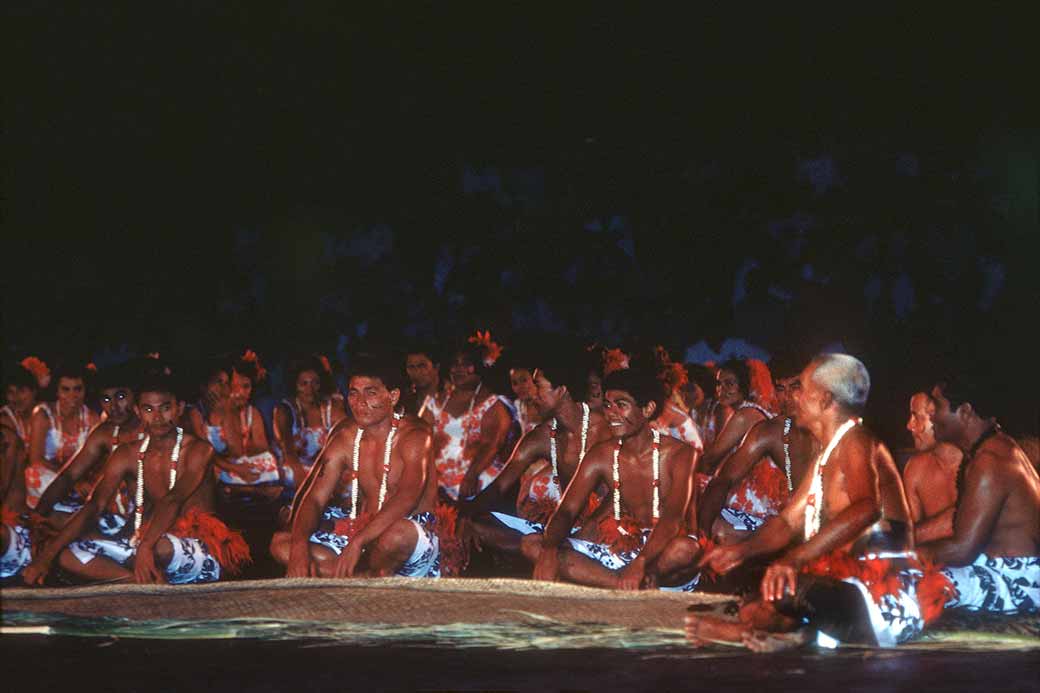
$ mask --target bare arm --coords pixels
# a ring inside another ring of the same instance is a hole
[[[907,463],[904,472],[904,487],[912,519],[916,524],[923,519],[924,505],[920,495],[921,477],[923,473],[922,467],[926,462],[926,453],[914,455]]]
[[[47,462],[45,458],[46,439],[51,427],[51,420],[43,410],[43,405],[37,405],[33,412],[30,422],[29,464],[41,465],[46,466]]]
[[[726,424],[718,436],[704,453],[697,465],[697,471],[704,474],[712,474],[718,465],[735,447],[739,445],[746,434],[753,426],[765,418],[763,414],[757,410],[749,407],[737,411]]]
[[[472,513],[482,512],[491,507],[495,500],[503,497],[508,489],[520,479],[523,474],[535,461],[548,458],[548,424],[542,424],[525,434],[513,451],[505,467],[489,488],[475,498],[468,509]]]
[[[684,515],[692,490],[692,471],[695,463],[696,451],[690,446],[683,444],[674,451],[675,459],[671,460],[669,493],[661,517],[648,538],[647,542],[637,558],[647,565],[651,565],[674,537],[678,535],[683,525]]]
[[[971,462],[966,474],[962,498],[959,502],[951,537],[918,547],[919,553],[924,557],[943,565],[961,566],[971,564],[982,550],[996,523],[1008,494],[1007,488],[1001,477],[1000,461],[990,453],[983,451]]]
[[[248,449],[243,453],[249,455],[254,455],[270,451],[270,447],[265,428],[263,418],[259,410],[250,404],[253,413],[250,431]]]
[[[26,456],[25,447],[14,430],[5,426],[0,428],[0,434],[3,438],[3,450],[0,464],[0,500],[5,508],[22,513],[25,509],[25,484],[24,471]]]
[[[953,534],[953,518],[955,514],[956,505],[947,508],[938,514],[921,522],[915,522],[915,539],[917,544],[935,541],[949,537]]]
[[[700,499],[700,506],[697,510],[698,527],[693,529],[698,532],[701,527],[704,532],[710,532],[714,521],[719,515],[732,488],[751,471],[755,464],[763,457],[769,454],[770,450],[768,430],[764,424],[754,426],[747,434],[738,448],[723,461],[716,474],[711,480]]]
[[[132,455],[128,450],[120,450],[109,458],[104,467],[102,476],[84,504],[63,527],[56,537],[47,543],[44,548],[34,558],[33,565],[26,569],[26,583],[42,582],[55,558],[67,545],[77,540],[89,528],[93,526],[98,516],[102,513],[118,490],[119,486],[128,475],[131,469]]]
[[[301,484],[307,471],[300,462],[297,455],[295,440],[292,432],[291,417],[287,412],[286,405],[279,403],[275,408],[273,416],[273,426],[275,439],[282,452],[282,465],[292,470],[294,480],[297,485]]]
[[[466,498],[474,496],[478,491],[478,480],[480,475],[490,466],[496,455],[504,444],[513,420],[506,408],[501,402],[497,402],[482,416],[480,437],[473,450],[471,462],[460,485],[459,498]]]
[[[49,515],[54,504],[62,500],[73,490],[74,484],[78,481],[100,462],[109,451],[107,443],[110,436],[109,432],[101,427],[97,427],[91,433],[82,447],[75,454],[59,471],[57,476],[43,493],[36,507],[36,512],[42,515]]]
[[[291,552],[307,552],[310,535],[317,529],[323,512],[330,500],[343,471],[348,448],[354,442],[344,434],[346,427],[337,430],[319,455],[310,471],[309,483],[302,497],[297,502],[291,530]]]

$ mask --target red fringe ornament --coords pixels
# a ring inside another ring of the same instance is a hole
[[[484,351],[484,356],[483,358],[484,366],[489,368],[493,366],[501,355],[503,350],[499,344],[492,340],[490,330],[482,332],[478,329],[475,334],[467,339],[467,342],[480,346]]]
[[[255,363],[254,364],[257,370],[257,383],[262,382],[266,377],[267,371],[263,366],[256,352],[247,348],[241,358],[243,361]]]
[[[775,391],[773,386],[772,377],[768,367],[765,363],[757,359],[747,359],[746,363],[750,372],[750,389],[749,398],[755,401],[760,405],[771,411],[775,411]]]
[[[924,562],[922,566],[924,576],[917,582],[916,593],[922,616],[926,624],[935,621],[942,613],[946,603],[956,596],[956,589],[950,579],[935,566]]]
[[[334,525],[334,533],[351,538],[355,536],[360,532],[371,522],[372,514],[365,512],[358,515],[355,519],[343,518],[336,521]]]
[[[49,368],[45,362],[34,356],[29,356],[21,361],[20,365],[30,371],[35,377],[41,388],[45,388],[49,384],[51,373]]]
[[[603,357],[604,362],[603,367],[603,371],[604,377],[615,371],[627,369],[630,367],[630,357],[618,348],[605,350]]]
[[[468,566],[469,560],[468,550],[457,536],[457,523],[458,517],[456,508],[440,502],[435,509],[435,522],[434,529],[439,541],[441,568],[442,575],[446,577],[455,577],[461,575],[462,571]]]
[[[249,547],[240,532],[229,528],[215,515],[192,508],[175,522],[169,533],[179,537],[193,537],[205,544],[210,554],[220,563],[222,571],[230,575],[238,575],[242,568],[252,561]]]
[[[4,505],[0,510],[0,520],[2,524],[11,527],[17,526],[21,524],[20,515],[16,511]]]
[[[598,534],[597,543],[609,545],[615,554],[625,553],[635,551],[641,547],[642,527],[630,515],[623,515],[620,521],[616,521],[612,515],[600,521],[597,527]]]

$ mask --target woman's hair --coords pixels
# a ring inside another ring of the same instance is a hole
[[[286,383],[290,395],[295,394],[296,383],[300,374],[307,371],[314,371],[319,377],[319,393],[323,398],[332,395],[335,390],[335,384],[330,365],[325,357],[319,355],[309,354],[310,355],[299,356],[290,360],[287,371],[288,379]]]
[[[744,398],[749,398],[751,393],[751,373],[746,359],[737,357],[729,359],[723,362],[716,367],[716,373],[724,370],[733,373],[737,379],[738,386]]]

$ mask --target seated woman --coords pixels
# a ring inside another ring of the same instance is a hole
[[[761,362],[753,362],[743,359],[730,359],[719,366],[716,371],[716,402],[707,415],[703,430],[705,450],[697,465],[695,480],[697,487],[702,489],[723,459],[733,451],[752,427],[761,421],[773,418],[774,414],[759,401],[770,402],[772,398],[772,385],[768,370]]]
[[[26,502],[30,508],[35,508],[43,492],[56,477],[59,470],[76,453],[86,440],[90,431],[98,422],[98,416],[85,405],[88,371],[85,365],[63,364],[56,369],[53,380],[56,384],[56,400],[51,403],[45,402],[36,406],[32,415],[30,430],[28,466],[25,470]],[[78,496],[67,498],[53,507],[54,512],[70,514],[76,511],[83,502]]]
[[[690,445],[700,453],[704,448],[700,433],[685,404],[682,394],[689,379],[684,366],[680,363],[672,361],[667,351],[659,345],[654,351],[658,370],[658,377],[665,387],[666,397],[663,409],[651,425],[659,431]]]
[[[287,382],[294,387],[294,397],[282,399],[274,411],[274,433],[278,452],[281,456],[283,479],[286,494],[292,494],[307,474],[325,443],[331,430],[347,416],[342,399],[332,397],[336,386],[326,357],[310,355],[292,360],[289,364]]]
[[[190,413],[191,428],[195,435],[209,442],[216,452],[215,464],[218,474],[220,496],[226,500],[238,499],[243,500],[261,499],[272,501],[281,495],[281,474],[277,460],[271,451],[260,412],[251,403],[253,388],[266,374],[253,352],[247,351],[245,355],[229,364],[221,360],[211,361],[208,365],[202,397]]]

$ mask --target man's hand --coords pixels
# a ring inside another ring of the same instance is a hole
[[[162,584],[166,582],[165,573],[156,566],[153,550],[150,548],[146,549],[139,547],[134,558],[134,581],[139,584]]]
[[[355,569],[362,556],[364,546],[359,542],[351,541],[338,557],[336,563],[334,574],[335,578],[342,578],[353,577]]]
[[[558,573],[558,549],[543,547],[534,568],[532,579],[544,581],[556,581]]]
[[[50,572],[51,560],[41,556],[34,559],[24,570],[22,574],[22,578],[25,584],[29,586],[36,585],[43,585],[45,579]]]
[[[463,500],[470,499],[476,496],[479,490],[479,475],[467,472],[462,481],[459,488],[459,500]]]
[[[295,548],[291,550],[289,559],[287,566],[286,577],[293,578],[298,578],[317,577],[316,567],[310,555],[309,546],[304,546],[298,549]]]
[[[743,563],[745,559],[745,547],[743,543],[724,546],[717,546],[704,554],[698,562],[698,567],[703,568],[707,567],[718,575],[725,575]]]
[[[787,595],[794,596],[796,590],[798,569],[793,564],[779,561],[769,565],[761,584],[761,593],[764,600],[768,602],[773,602],[781,600]]]
[[[644,580],[646,563],[642,556],[638,556],[619,572],[618,581],[618,589],[622,590],[633,591],[640,589]]]

